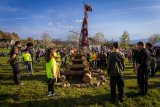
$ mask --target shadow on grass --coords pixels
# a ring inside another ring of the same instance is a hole
[[[45,70],[45,68],[34,68],[35,72],[40,72]],[[5,72],[4,71],[14,70],[11,68],[1,68],[1,71]],[[21,71],[26,71],[26,69],[25,68],[21,68]]]
[[[47,80],[46,75],[33,75],[35,74],[28,76],[24,75],[26,76],[22,76],[22,81],[25,80],[31,81],[29,80],[33,81],[31,80],[44,81],[45,82]]]
[[[20,107],[67,107],[82,106],[87,106],[87,107],[91,105],[100,105],[105,106],[105,103],[108,102],[109,96],[110,95],[104,94],[100,95],[96,95],[94,96],[88,95],[82,95],[81,97],[71,98],[52,98],[48,100],[32,101],[27,102],[19,104],[10,104],[11,106]]]
[[[125,70],[128,69],[133,69],[133,67],[131,66],[127,66],[126,65]]]
[[[17,96],[16,94],[10,94],[6,93],[8,94],[0,94],[0,100],[1,102],[4,101],[8,99],[12,99],[16,100],[17,99],[16,95]]]
[[[47,81],[46,75],[42,75],[44,74],[40,75],[35,75],[25,76],[21,76],[21,81],[34,81],[32,80],[45,82]],[[13,74],[11,75],[0,74],[0,79],[3,81],[13,81]],[[5,83],[1,83],[1,85],[15,85],[12,83],[7,83],[3,82]]]
[[[129,88],[127,89],[134,90],[138,90],[139,89],[138,86],[132,87],[134,86],[130,86],[126,88]]]
[[[12,70],[12,68],[1,68],[2,71],[5,71]]]
[[[157,81],[153,83],[148,85],[148,88],[151,89],[160,88],[160,80],[158,83]]]
[[[129,75],[131,76],[125,75],[124,76],[124,80],[135,79],[137,79],[137,76],[135,75],[131,75],[133,76]]]
[[[11,85],[16,85],[12,82],[9,82],[5,83],[0,83],[2,85],[8,85],[6,86]]]
[[[153,78],[160,78],[160,74],[156,74],[154,77],[150,77]]]
[[[12,80],[13,78],[14,77],[10,75],[0,74],[0,79],[4,81]],[[13,74],[12,73],[12,75],[13,75]]]
[[[128,93],[125,93],[125,96],[128,98],[135,98],[140,96],[140,94],[136,92],[132,92]],[[137,88],[137,90],[138,90],[138,89]]]

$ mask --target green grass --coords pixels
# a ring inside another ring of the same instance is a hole
[[[103,106],[110,107],[116,107],[114,106],[123,107],[159,107],[160,105],[160,74],[159,72],[155,78],[150,78],[149,81],[149,89],[148,94],[146,97],[142,97],[138,95],[139,90],[138,90],[137,86],[136,75],[130,65],[126,62],[126,67],[124,76],[125,84],[125,99],[124,103],[120,103],[119,101],[117,105],[115,105],[111,104],[108,100],[110,96],[109,85],[109,80],[105,85],[98,87],[91,87],[85,88],[69,87],[65,88],[56,86],[55,89],[57,96],[53,97],[48,97],[47,94],[47,86],[46,75],[44,67],[44,61],[40,64],[35,63],[34,66],[35,71],[33,76],[28,77],[27,75],[24,67],[22,67],[22,82],[25,84],[20,86],[13,85],[13,79],[12,81],[13,76],[11,67],[6,63],[8,57],[2,57],[1,56],[0,61],[3,65],[0,69],[0,107],[8,107],[12,106],[19,107],[23,106],[26,107],[33,107],[31,106],[40,107],[49,107],[47,106],[55,107],[68,107],[77,106],[75,107],[84,106],[99,107]],[[4,50],[7,51],[8,53],[8,50]]]

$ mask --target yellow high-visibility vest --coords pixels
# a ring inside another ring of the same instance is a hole
[[[60,54],[57,54],[57,62],[61,62],[61,58]]]
[[[96,53],[93,53],[93,60],[96,60],[97,58],[97,57]]]

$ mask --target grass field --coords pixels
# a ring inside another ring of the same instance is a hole
[[[57,95],[58,96],[52,97],[48,97],[47,94],[48,94],[47,90],[46,75],[44,67],[44,62],[43,62],[39,64],[35,63],[34,65],[34,69],[35,71],[33,76],[27,76],[24,66],[22,69],[22,82],[25,84],[18,86],[13,84],[13,80],[12,76],[13,76],[11,67],[6,63],[8,57],[0,57],[0,63],[4,65],[0,67],[0,107],[22,107],[20,106],[27,107],[69,107],[76,106],[74,107],[84,106],[89,107],[87,106],[99,107],[103,106],[110,107],[116,107],[114,106],[123,107],[160,107],[160,73],[157,73],[157,76],[154,78],[150,78],[149,81],[149,88],[148,95],[144,97],[139,96],[138,94],[139,90],[137,88],[136,75],[133,71],[132,67],[126,61],[125,75],[124,73],[125,87],[125,101],[122,103],[118,102],[117,106],[112,104],[108,101],[110,94],[109,87],[109,80],[104,86],[96,87],[81,88],[71,87],[73,86],[65,88],[56,86],[55,88]],[[7,51],[9,50],[5,50],[3,51]]]

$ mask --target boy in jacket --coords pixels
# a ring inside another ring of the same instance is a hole
[[[120,102],[123,102],[124,94],[124,82],[123,78],[124,66],[124,62],[125,58],[123,54],[120,52],[118,48],[119,48],[119,46],[118,42],[114,42],[116,43],[113,43],[113,53],[112,51],[109,57],[108,68],[108,70],[107,70],[109,77],[110,75],[110,82],[111,96],[110,100],[112,104],[113,102],[115,105],[117,101],[116,100],[116,85],[117,85],[119,93],[119,98]]]

